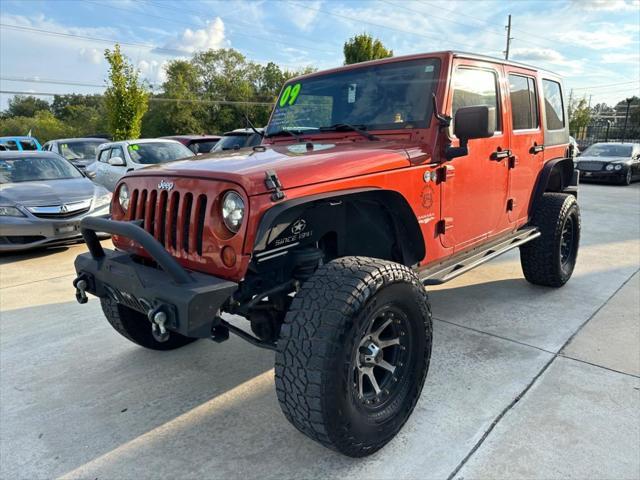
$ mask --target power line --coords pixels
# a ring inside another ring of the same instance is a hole
[[[432,39],[442,40],[442,37],[433,35],[426,35],[418,32],[401,29],[386,25],[366,21],[360,18],[353,17],[325,10],[309,7],[307,5],[294,2],[287,2],[300,8],[328,15],[353,21],[359,24],[365,24],[398,32],[412,35],[425,38]],[[451,42],[449,43],[460,45],[471,48],[475,48],[477,46],[459,42]]]
[[[589,90],[603,88],[615,86],[631,84],[634,83],[640,85],[640,80],[634,80],[636,81],[624,82],[616,83],[600,85],[581,87],[575,87],[574,90]]]
[[[196,103],[218,105],[250,105],[273,106],[274,102],[239,101],[215,100],[191,99],[163,98],[165,97],[150,97],[149,102],[173,102]],[[0,94],[35,96],[52,96],[67,95],[58,93],[44,92],[16,91],[12,90],[0,90]]]

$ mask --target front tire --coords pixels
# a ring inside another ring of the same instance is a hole
[[[622,177],[621,181],[622,185],[629,186],[632,182],[632,173],[631,168],[628,168],[626,173],[624,177]]]
[[[281,408],[286,418],[300,431],[321,444],[352,457],[366,456],[380,449],[394,437],[408,419],[421,393],[428,369],[431,352],[432,336],[431,310],[424,287],[409,268],[392,262],[362,257],[342,257],[321,266],[311,278],[304,283],[292,303],[283,325],[276,355],[276,389]]]
[[[580,213],[578,204],[574,196],[560,193],[544,193],[537,207],[533,214],[531,224],[539,229],[541,236],[520,247],[520,256],[522,269],[526,279],[533,284],[554,287],[560,287],[568,281],[572,274],[576,263],[579,246],[580,232]]]
[[[152,334],[151,324],[146,315],[118,303],[110,298],[100,298],[102,309],[110,325],[120,334],[132,342],[149,349],[163,351],[176,349],[193,342],[197,338],[190,338],[174,332],[170,332],[169,337],[166,341],[160,342]]]

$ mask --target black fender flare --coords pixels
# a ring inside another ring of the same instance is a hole
[[[532,200],[530,203],[530,214],[535,210],[542,196],[546,192],[562,192],[572,194],[577,198],[578,193],[577,189],[579,181],[579,173],[574,167],[572,158],[556,158],[546,162],[538,176],[533,193]]]
[[[261,252],[266,250],[271,242],[309,209],[322,204],[339,205],[343,202],[374,202],[378,204],[381,210],[388,212],[393,224],[394,232],[402,250],[403,264],[412,265],[422,260],[425,255],[425,244],[421,229],[414,213],[404,196],[397,191],[371,187],[326,192],[284,201],[273,206],[264,213],[259,223],[253,247],[253,252]]]

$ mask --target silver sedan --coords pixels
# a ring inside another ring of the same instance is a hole
[[[0,252],[24,250],[37,247],[69,242],[80,237],[80,220],[87,216],[109,216],[111,193],[104,188],[93,183],[76,168],[59,155],[48,152],[0,152]]]

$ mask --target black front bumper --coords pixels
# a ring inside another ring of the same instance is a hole
[[[209,337],[220,309],[237,289],[237,284],[220,278],[183,269],[155,238],[135,223],[95,218],[85,218],[80,225],[82,233],[90,252],[78,256],[75,261],[75,268],[78,276],[74,282],[76,288],[80,280],[84,280],[85,291],[101,298],[110,297],[119,303],[151,316],[160,310],[166,314],[168,329],[189,337]],[[155,268],[137,263],[132,256],[124,252],[103,249],[95,232],[103,232],[125,236],[139,243],[161,268]]]

